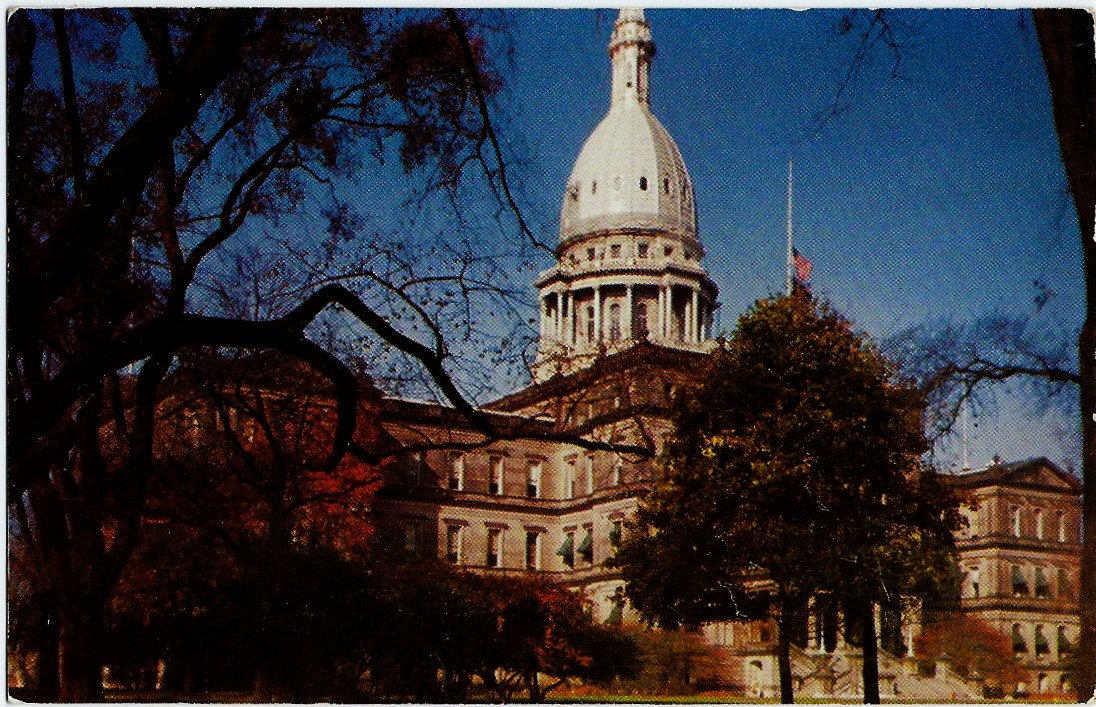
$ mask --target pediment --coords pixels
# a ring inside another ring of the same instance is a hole
[[[1037,460],[1016,470],[1009,480],[1010,482],[1036,486],[1068,493],[1078,493],[1081,489],[1080,481],[1071,474],[1044,460]]]
[[[1032,488],[1071,495],[1079,495],[1082,491],[1082,483],[1075,475],[1062,469],[1046,458],[1036,458],[1007,464],[995,463],[984,469],[970,472],[951,477],[956,484],[968,488],[983,488],[995,486]]]

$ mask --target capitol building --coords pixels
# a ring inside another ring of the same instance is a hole
[[[671,410],[678,392],[698,384],[706,353],[713,347],[712,326],[720,292],[704,267],[705,250],[697,223],[693,184],[676,142],[651,110],[651,82],[655,46],[650,25],[641,10],[621,10],[607,46],[612,69],[608,111],[581,148],[562,193],[556,262],[532,282],[539,296],[539,342],[530,385],[483,407],[481,412],[498,434],[488,438],[459,411],[433,403],[387,399],[382,414],[386,434],[401,450],[376,509],[409,554],[437,556],[471,572],[534,573],[548,581],[585,591],[599,620],[636,620],[626,601],[620,572],[606,564],[638,503],[659,476],[658,464],[650,457],[613,451],[646,446],[659,450],[670,429]],[[1010,637],[1017,661],[1030,673],[1029,693],[1056,694],[1069,689],[1065,665],[1079,633],[1077,590],[1080,549],[1080,482],[1047,460],[1038,459],[955,475],[955,482],[969,492],[968,527],[957,540],[962,586],[961,607]],[[846,642],[841,612],[819,598],[793,651],[793,674],[801,694],[820,698],[861,695],[859,651]],[[909,657],[920,617],[893,614],[881,607],[880,691],[914,701],[978,700],[979,686],[940,665],[929,677]],[[714,683],[748,697],[779,696],[774,632],[763,622],[733,622],[703,628],[721,663]],[[565,441],[568,436],[590,440],[585,446]]]

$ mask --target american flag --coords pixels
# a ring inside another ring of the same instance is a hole
[[[805,283],[810,277],[813,267],[811,261],[801,254],[798,250],[793,248],[793,262],[795,273],[795,279],[801,283]]]

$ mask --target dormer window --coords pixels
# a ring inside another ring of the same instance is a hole
[[[648,187],[647,177],[641,176],[639,180],[639,187],[642,191],[646,191]]]

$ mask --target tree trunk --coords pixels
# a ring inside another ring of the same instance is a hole
[[[1096,417],[1096,313],[1096,171],[1096,54],[1094,50],[1093,17],[1084,9],[1037,9],[1033,14],[1051,90],[1054,117],[1062,158],[1076,210],[1080,229],[1086,288],[1086,317],[1079,339],[1080,406],[1082,435],[1083,517],[1084,532],[1080,576],[1080,635],[1076,684],[1078,701],[1085,702],[1096,694]]]
[[[876,628],[873,602],[869,599],[859,601],[859,610],[861,614],[862,634],[862,666],[863,700],[864,704],[880,704],[879,685],[877,632]]]
[[[543,701],[543,696],[539,688],[538,672],[534,669],[528,674],[526,682],[527,682],[530,703],[539,703]]]
[[[51,702],[58,701],[60,696],[59,651],[60,640],[58,634],[56,614],[56,601],[52,597],[46,600],[45,614],[42,627],[43,635],[38,655],[37,674],[37,690],[36,701]]]
[[[791,669],[790,650],[790,638],[788,629],[784,625],[785,621],[780,621],[778,625],[778,667],[780,687],[780,700],[782,704],[794,704],[793,678]]]
[[[96,607],[94,599],[77,599],[73,601],[63,599],[58,616],[58,663],[60,682],[59,702],[84,703],[101,701],[103,697],[100,659],[101,651],[99,630],[102,623],[102,606]]]

